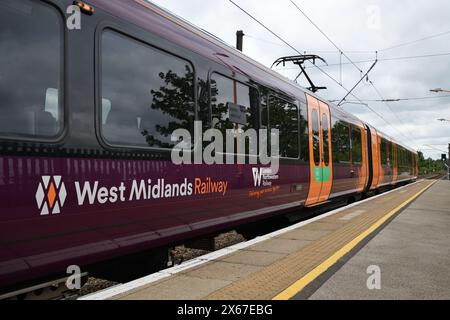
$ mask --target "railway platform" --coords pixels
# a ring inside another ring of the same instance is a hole
[[[422,180],[417,182],[322,215],[275,232],[207,255],[138,280],[111,288],[82,298],[86,300],[270,300],[307,299],[450,299],[450,293],[450,206],[450,181],[438,180]]]

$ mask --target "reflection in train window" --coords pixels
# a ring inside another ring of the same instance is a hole
[[[319,116],[317,110],[313,109],[311,116],[312,133],[313,153],[314,161],[316,166],[320,165],[320,146],[319,125]]]
[[[309,137],[308,113],[308,111],[307,107],[305,103],[300,103],[300,116],[299,120],[300,140],[300,159],[305,162],[310,163]]]
[[[358,164],[362,163],[362,143],[361,130],[358,128],[352,128],[352,159],[354,164]]]
[[[111,111],[111,101],[107,99],[102,99],[102,112],[101,110],[102,118],[102,125],[106,125],[106,124],[108,120],[109,115]]]
[[[323,141],[323,149],[324,165],[327,166],[329,165],[329,141],[328,122],[328,116],[324,113],[322,116],[322,121]]]
[[[350,130],[349,125],[333,117],[332,118],[332,142],[333,162],[338,163],[350,163]]]
[[[211,77],[210,83],[211,89],[211,108],[212,122],[211,127],[222,132],[224,139],[223,148],[226,149],[226,136],[227,130],[231,130],[235,138],[240,134],[249,129],[253,129],[258,130],[259,126],[258,123],[259,119],[258,110],[258,91],[254,88],[215,73]],[[250,140],[251,136],[246,136],[245,154],[249,153]],[[255,147],[254,154],[256,151],[258,142],[255,135],[255,141],[251,141]],[[237,153],[236,147],[234,152]]]
[[[394,165],[393,164],[393,143],[389,141],[387,143],[387,164],[390,166]]]
[[[295,104],[287,102],[287,101],[271,95],[269,98],[269,118],[270,130],[275,129],[279,130],[279,147],[280,157],[285,158],[293,158],[298,159],[299,155],[299,129],[298,108]]]
[[[102,122],[102,135],[105,140],[113,145],[170,149],[180,142],[173,139],[172,134],[176,129],[185,129],[192,132],[195,114],[194,91],[194,70],[192,65],[186,61],[111,30],[106,30],[102,36],[101,79],[102,109],[100,110]]]
[[[12,0],[3,0],[1,4],[0,17],[0,135],[40,137],[48,138],[57,136],[63,129],[63,115],[61,94],[63,74],[63,21],[55,8],[42,2],[27,0],[20,1]]]
[[[381,165],[388,165],[387,150],[387,141],[385,139],[381,139],[380,149],[380,153]]]
[[[257,90],[239,82],[214,73],[211,77],[211,97],[212,119],[212,127],[223,131],[227,129],[236,130],[246,130],[250,128],[258,129],[258,95]],[[241,106],[245,108],[245,110],[241,117],[242,122],[233,122],[233,118],[230,118],[230,104]]]

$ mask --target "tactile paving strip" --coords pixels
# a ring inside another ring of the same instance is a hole
[[[268,266],[221,289],[209,295],[205,299],[218,300],[267,300],[271,299],[301,278],[362,233],[383,217],[416,194],[431,182],[424,181],[408,188],[406,192],[395,192],[388,195],[343,211],[337,214],[305,226],[300,230],[321,230],[321,226],[337,225],[337,229],[297,251]],[[346,223],[342,224],[342,219],[357,210],[362,210]]]
[[[190,300],[194,299],[239,300],[272,299],[302,278],[350,243],[394,210],[432,183],[428,181],[423,181],[353,206],[295,229],[225,256],[221,256],[212,261],[202,264],[197,264],[180,272],[151,283],[141,285],[115,295],[110,299],[123,299],[127,300],[142,299],[162,300],[169,299]]]

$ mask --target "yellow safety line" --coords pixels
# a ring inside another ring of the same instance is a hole
[[[413,201],[417,198],[437,182],[437,179],[415,195],[404,202],[379,220],[373,225],[350,242],[318,266],[296,282],[273,298],[272,300],[288,300],[293,297],[306,287],[309,284],[331,267],[354,248],[362,241],[381,226],[390,218]]]

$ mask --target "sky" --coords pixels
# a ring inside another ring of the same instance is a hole
[[[352,93],[357,97],[349,96],[342,108],[412,148],[423,152],[426,157],[439,158],[448,148],[450,141],[450,122],[436,121],[441,118],[450,120],[450,93],[431,93],[430,89],[441,88],[450,90],[450,4],[448,0],[404,0],[400,1],[378,0],[304,0],[292,0],[313,22],[309,21],[294,5],[290,0],[232,0],[259,20],[298,51],[321,56],[326,60],[329,66],[317,63],[329,76],[313,66],[306,69],[317,86],[327,86],[327,90],[317,92],[326,99],[340,101],[361,78],[361,71],[367,72],[377,56],[378,61],[368,78],[374,85],[364,80]],[[243,30],[245,34],[243,52],[269,68],[278,57],[298,54],[296,52],[249,17],[228,0],[151,0],[157,4],[213,34],[232,46],[236,45],[236,30]],[[299,71],[295,66],[287,64],[285,68],[274,68],[281,74],[294,80]],[[372,100],[389,99],[407,99],[426,98],[385,103]],[[340,51],[316,28],[314,24],[344,53],[341,66]],[[303,77],[298,84],[308,87]],[[369,105],[375,113],[359,101]]]

